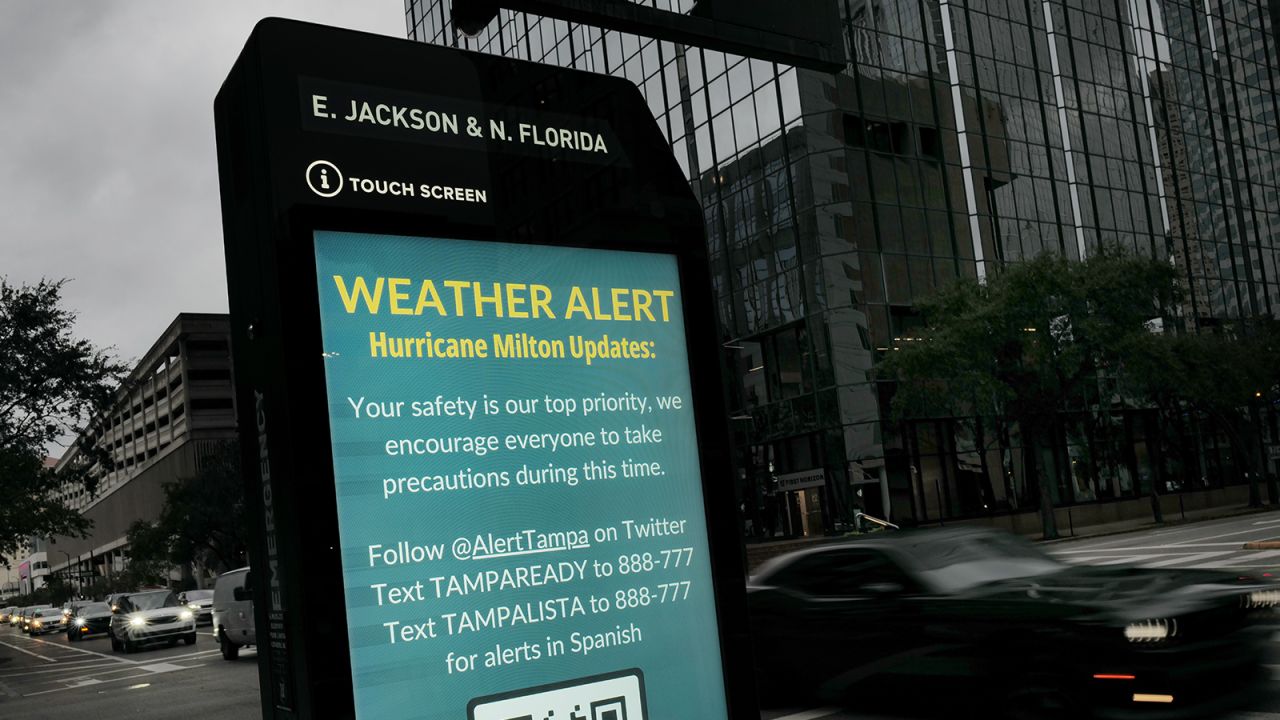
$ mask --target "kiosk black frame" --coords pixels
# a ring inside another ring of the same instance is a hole
[[[700,207],[636,86],[622,79],[291,21],[268,19],[258,23],[215,101],[238,422],[254,541],[251,554],[264,716],[275,718],[354,718],[354,711],[321,342],[313,237],[318,230],[498,241],[667,253],[678,259],[719,635],[730,718],[759,718],[751,675],[742,557],[731,478],[728,427],[724,416],[718,338]],[[418,138],[381,125],[353,130],[318,121],[303,97],[318,86],[335,94],[361,92],[373,97],[419,93],[461,109],[523,117],[552,116],[606,136],[616,151],[603,158],[558,149],[462,138]],[[323,198],[308,185],[308,167],[318,159],[372,177],[406,178],[488,189],[488,203],[448,203],[413,198],[346,192]]]

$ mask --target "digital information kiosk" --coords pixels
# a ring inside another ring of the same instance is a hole
[[[458,720],[707,720],[758,717],[750,684],[743,588],[716,353],[718,348],[699,206],[637,89],[625,80],[288,21],[265,20],[254,31],[215,102],[240,434],[257,540],[249,574],[257,621],[264,712],[269,717]]]

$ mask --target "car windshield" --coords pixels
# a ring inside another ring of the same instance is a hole
[[[44,609],[37,610],[34,614],[35,617],[48,617],[62,614],[61,611],[57,609],[48,608]]]
[[[145,593],[128,596],[128,602],[133,610],[149,610],[167,607],[173,607],[178,605],[176,598],[173,594],[167,591]]]
[[[98,602],[94,603],[87,603],[79,607],[77,611],[79,615],[84,615],[96,613],[110,613],[110,607],[104,602]]]
[[[185,595],[187,602],[195,602],[197,601],[211,599],[213,595],[213,590],[192,590],[186,592]]]
[[[957,537],[927,538],[909,546],[909,552],[926,582],[944,592],[956,592],[991,582],[1044,575],[1059,572],[1067,567],[1024,539],[1015,535],[996,533],[985,533]]]

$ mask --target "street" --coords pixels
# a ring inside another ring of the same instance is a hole
[[[0,716],[8,720],[36,720],[126,715],[132,720],[168,719],[179,716],[216,720],[259,716],[255,652],[249,649],[238,662],[223,661],[207,628],[202,628],[196,646],[151,646],[134,655],[113,654],[105,637],[71,644],[60,633],[32,639],[11,628],[0,628]],[[1067,562],[1098,565],[1129,563],[1149,567],[1178,568],[1231,568],[1280,572],[1280,550],[1245,551],[1243,543],[1280,536],[1280,514],[1267,513],[1099,538],[1061,541],[1047,546],[1050,551]],[[1276,637],[1271,667],[1275,685],[1249,712],[1232,716],[1237,720],[1280,719],[1280,639]],[[865,720],[875,717],[853,711],[819,707],[775,710],[764,712],[762,720]]]
[[[63,633],[31,638],[6,625],[0,628],[0,716],[8,720],[59,720],[67,718],[128,717],[132,720],[160,720],[179,716],[195,718],[240,718],[260,716],[256,653],[248,649],[237,662],[224,662],[208,628],[201,628],[196,645],[151,645],[132,655],[112,652],[106,636],[69,643]]]

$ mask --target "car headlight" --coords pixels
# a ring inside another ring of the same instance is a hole
[[[188,603],[187,608],[193,611],[195,611],[199,609],[198,605],[194,603]]]
[[[77,626],[83,626],[87,623],[84,618],[75,618],[73,622]]]
[[[1249,609],[1264,608],[1272,608],[1280,605],[1280,590],[1264,590],[1253,592],[1243,598],[1244,606]]]
[[[179,613],[179,618],[184,621],[191,620],[194,616],[191,610],[184,610]]]
[[[34,627],[41,627],[42,623],[39,621],[32,621],[31,626]]]
[[[1166,640],[1178,634],[1176,620],[1154,619],[1128,624],[1124,630],[1124,636],[1131,642],[1158,642]]]
[[[146,620],[141,617],[135,617],[131,618],[129,622],[131,626],[136,627],[141,627],[146,625]]]

